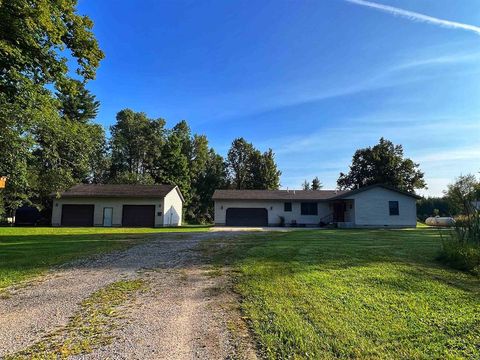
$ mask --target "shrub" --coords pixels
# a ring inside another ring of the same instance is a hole
[[[457,218],[455,225],[445,238],[445,231],[441,231],[442,239],[442,250],[440,259],[452,267],[460,270],[469,271],[480,273],[480,213],[477,209],[472,209],[467,214]]]

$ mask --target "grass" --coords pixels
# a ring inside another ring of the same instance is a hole
[[[242,297],[242,311],[249,321],[258,342],[261,353],[271,359],[334,359],[342,358],[375,359],[480,358],[480,278],[444,267],[436,261],[441,244],[438,231],[426,228],[412,230],[329,230],[258,234],[239,238],[215,247],[214,240],[203,247],[217,266],[228,264],[235,275],[235,288]]]
[[[196,231],[207,231],[209,227],[195,226],[175,228],[91,228],[7,227],[0,228],[0,290],[9,286],[38,275],[44,272],[53,266],[83,257],[95,254],[103,253],[128,247],[133,245],[155,234],[169,232],[174,233]]]
[[[65,359],[71,356],[76,355],[90,353],[95,348],[109,344],[112,340],[112,331],[115,326],[115,318],[120,315],[119,308],[123,305],[132,300],[138,292],[147,286],[142,280],[128,280],[115,282],[104,288],[99,290],[83,301],[80,305],[80,309],[70,320],[66,327],[60,330],[47,335],[44,339],[17,353],[7,356],[5,360],[40,359]]]

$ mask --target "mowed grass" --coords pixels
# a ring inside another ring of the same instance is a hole
[[[242,299],[242,308],[258,341],[261,352],[269,359],[322,359],[345,358],[370,359],[417,359],[480,358],[480,279],[472,275],[445,268],[435,260],[441,244],[438,231],[426,228],[413,230],[328,230],[262,234],[239,238],[228,246],[223,245],[211,254],[218,264],[228,262],[237,274],[235,287]]]
[[[6,227],[0,228],[0,289],[4,288],[40,274],[52,267],[79,258],[95,254],[103,253],[128,247],[158,233],[173,232],[207,231],[209,227],[191,226],[192,227],[168,228],[78,228]]]

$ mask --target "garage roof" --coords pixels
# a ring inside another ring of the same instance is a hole
[[[120,198],[163,198],[171,191],[177,187],[173,185],[163,185],[165,184],[155,185],[113,184],[78,184],[63,192],[59,193],[60,197],[65,198],[99,197]],[[183,198],[179,190],[180,197]],[[51,195],[55,196],[58,194],[53,194]]]

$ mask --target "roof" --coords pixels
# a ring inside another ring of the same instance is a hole
[[[392,191],[408,196],[412,197],[416,199],[420,199],[421,197],[413,193],[401,190],[391,186],[384,184],[375,184],[371,185],[352,190],[348,191],[343,194],[334,197],[334,199],[339,199],[346,198],[353,195],[375,188],[379,187]]]
[[[339,199],[343,199],[356,194],[376,187],[380,187],[406,195],[417,199],[421,198],[418,195],[397,189],[388,185],[380,184],[370,185],[359,189],[349,190],[215,190],[213,196],[213,200],[294,200],[319,201]]]
[[[214,200],[313,200],[327,200],[341,194],[346,193],[346,191],[324,190],[215,190],[213,197]]]
[[[61,198],[89,198],[93,197],[116,198],[163,198],[174,189],[177,189],[179,195],[184,202],[183,196],[177,186],[173,185],[167,185],[163,184],[155,185],[120,184],[78,184],[59,194]],[[58,194],[52,194],[52,196],[56,196]]]

